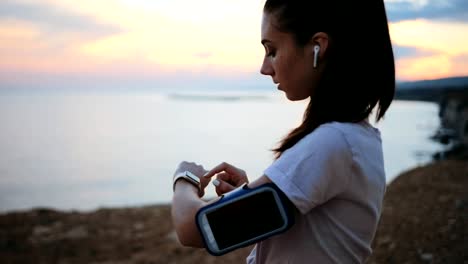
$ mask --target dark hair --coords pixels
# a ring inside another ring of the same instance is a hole
[[[264,6],[264,12],[274,16],[276,22],[275,26],[279,31],[292,33],[298,45],[305,45],[316,32],[326,32],[329,37],[329,43],[324,56],[326,60],[322,75],[305,111],[301,125],[291,131],[280,143],[279,147],[273,150],[278,158],[286,150],[293,146],[305,136],[322,124],[333,121],[344,122],[360,122],[369,116],[377,104],[376,122],[383,118],[394,97],[395,87],[395,69],[393,51],[389,32],[386,12],[383,0],[365,0],[353,1],[331,0],[267,0]]]

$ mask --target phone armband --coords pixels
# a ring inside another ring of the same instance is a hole
[[[205,247],[210,254],[217,256],[225,254],[233,250],[250,245],[274,235],[281,233],[289,229],[294,223],[294,207],[289,200],[275,184],[271,183],[267,183],[255,188],[248,188],[247,184],[223,195],[219,200],[200,209],[196,215],[196,223],[204,242]]]

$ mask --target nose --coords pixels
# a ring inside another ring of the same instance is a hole
[[[274,75],[274,71],[270,61],[269,57],[264,57],[262,65],[260,71],[260,73],[264,75],[268,75],[272,76]]]

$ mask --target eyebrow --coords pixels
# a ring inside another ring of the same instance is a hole
[[[263,45],[266,43],[272,43],[272,41],[267,39],[262,39],[261,42],[262,46]]]

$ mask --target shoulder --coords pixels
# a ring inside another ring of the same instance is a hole
[[[283,153],[282,157],[297,160],[307,160],[313,157],[326,160],[332,157],[337,158],[343,158],[352,156],[351,147],[346,136],[346,132],[340,124],[328,123],[320,126],[303,138],[292,147]]]
[[[364,146],[375,145],[379,145],[381,142],[381,138],[380,131],[366,121],[365,121],[355,123],[349,122],[332,122],[321,125],[315,131],[309,135],[313,141],[318,141],[326,143],[330,146],[340,147],[346,147],[354,149],[354,147],[362,145]]]
[[[307,135],[292,147],[284,152],[282,156],[294,159],[307,159],[311,156],[319,155],[322,157],[349,158],[368,148],[374,148],[381,145],[380,131],[368,123],[364,121],[359,123],[341,122],[331,122],[323,124],[318,127],[312,132]]]
[[[297,144],[287,150],[265,171],[265,175],[271,179],[289,198],[303,214],[317,205],[321,204],[342,192],[347,188],[349,182],[351,169],[353,165],[353,153],[350,145],[346,138],[346,129],[343,130],[340,124],[328,123],[320,126],[300,140]]]
[[[329,123],[323,124],[317,128],[312,132],[299,141],[296,145],[291,148],[291,152],[304,152],[312,154],[318,151],[322,155],[329,153],[343,152],[344,154],[351,149],[346,134],[350,132],[348,132],[345,124],[333,122]]]

